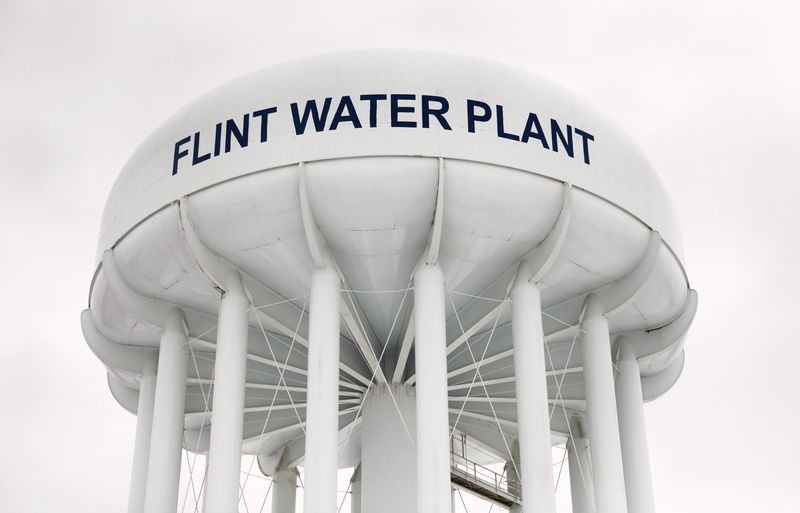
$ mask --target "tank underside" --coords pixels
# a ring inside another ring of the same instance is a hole
[[[308,245],[303,213],[304,193],[319,232],[343,278],[340,369],[340,436],[351,438],[350,451],[359,452],[360,402],[368,388],[387,383],[414,385],[412,276],[427,247],[438,209],[441,233],[438,262],[445,277],[447,315],[447,377],[451,425],[497,451],[498,459],[509,459],[508,448],[517,436],[513,354],[508,294],[520,261],[548,237],[568,209],[569,222],[558,257],[540,282],[553,442],[567,439],[570,416],[586,409],[578,324],[587,295],[636,285],[632,297],[608,318],[611,336],[625,335],[636,346],[645,400],[651,400],[670,389],[683,367],[682,341],[697,302],[678,258],[666,242],[632,214],[594,194],[541,175],[480,162],[407,156],[387,156],[321,160],[260,171],[211,186],[163,207],[139,223],[104,254],[91,288],[90,307],[83,319],[88,341],[109,369],[109,383],[114,396],[126,409],[136,412],[139,376],[146,352],[157,349],[161,330],[147,322],[147,305],[176,305],[184,311],[190,338],[189,378],[185,412],[186,449],[207,452],[213,406],[209,392],[215,361],[216,328],[221,289],[212,267],[219,264],[239,270],[250,298],[243,452],[280,455],[285,446],[302,458],[307,378],[308,300],[314,257]],[[339,466],[352,465],[354,459],[343,453]]]

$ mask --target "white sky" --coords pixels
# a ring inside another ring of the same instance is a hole
[[[800,2],[703,0],[570,2],[466,2],[416,1],[273,2],[153,2],[0,0],[0,266],[4,292],[0,298],[4,338],[0,375],[0,511],[105,513],[125,510],[135,419],[114,402],[105,385],[105,369],[90,353],[80,333],[79,314],[86,305],[101,209],[117,172],[138,143],[177,107],[220,83],[272,63],[327,51],[376,47],[410,47],[472,54],[515,64],[570,87],[628,129],[658,165],[682,220],[689,276],[700,297],[700,308],[689,338],[685,373],[671,392],[645,408],[659,513],[716,512],[796,512],[800,498],[797,362],[800,356],[795,310],[800,304],[800,279],[795,256],[800,248],[800,217],[795,211],[800,183]]]

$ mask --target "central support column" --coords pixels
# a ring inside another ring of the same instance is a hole
[[[185,408],[187,362],[186,345],[188,341],[182,313],[177,309],[170,312],[165,320],[160,344],[147,475],[144,512],[149,513],[174,513],[177,508],[181,462],[181,455]]]
[[[276,469],[272,479],[272,494],[271,513],[294,513],[296,505],[296,494],[298,473],[295,467]]]
[[[597,297],[590,295],[586,301],[582,317],[580,343],[583,360],[583,373],[585,384],[588,428],[591,442],[590,446],[594,480],[596,513],[619,513],[627,511],[614,385],[614,371],[612,363],[608,323],[605,317],[602,305]]]
[[[236,510],[239,500],[239,491],[245,391],[248,329],[248,302],[238,273],[234,272],[227,280],[226,289],[220,304],[215,363],[210,443],[208,456],[209,462],[207,481],[206,513],[228,513]]]
[[[625,483],[629,513],[655,513],[655,508],[643,405],[640,370],[636,357],[630,344],[622,339],[619,345],[618,369],[619,373],[616,380],[616,396]]]
[[[403,385],[382,385],[374,385],[369,392],[364,403],[361,436],[362,461],[359,472],[361,485],[361,513],[407,513],[417,511],[417,483],[415,477],[417,470],[417,458],[413,443],[403,424],[403,420],[413,438],[415,429],[415,411],[416,403],[413,389]]]
[[[571,497],[572,501],[572,513],[593,513],[594,494],[591,468],[588,456],[588,442],[583,433],[583,429],[579,422],[574,422],[571,429],[573,437],[567,441],[567,447]]]
[[[304,513],[335,513],[337,508],[337,474],[339,367],[340,321],[340,281],[338,275],[329,267],[316,269],[312,276],[309,309],[309,330],[307,410],[304,509]]]
[[[520,477],[517,471],[520,458],[519,442],[517,438],[513,443],[511,449],[511,459],[506,462],[505,467],[507,483],[507,488],[509,493],[516,497],[521,497],[522,493]],[[510,513],[521,513],[522,509],[521,504],[516,503],[510,509]]]
[[[361,465],[359,464],[355,469],[350,481],[351,487],[350,495],[351,513],[361,513],[361,499],[362,495],[361,484]]]
[[[539,289],[528,279],[521,265],[517,280],[511,292],[511,307],[515,381],[520,453],[519,466],[523,503],[522,510],[527,513],[555,513],[554,483],[552,465],[552,450],[550,429],[543,332]]]
[[[416,418],[417,486],[417,513],[441,513],[451,509],[449,449],[449,416],[448,411],[445,310],[444,282],[442,272],[438,266],[424,264],[419,267],[414,276],[415,349],[417,414]]]
[[[156,372],[157,358],[155,354],[145,362],[140,382],[135,441],[129,496],[128,513],[143,513],[144,509],[145,491],[152,425],[156,383]]]

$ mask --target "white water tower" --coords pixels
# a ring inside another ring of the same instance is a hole
[[[647,158],[614,124],[559,87],[516,69],[463,57],[399,51],[371,51],[319,57],[267,68],[211,91],[173,115],[138,148],[118,177],[104,212],[88,309],[81,316],[87,342],[108,369],[110,391],[122,406],[138,415],[129,513],[175,513],[183,449],[209,455],[203,493],[205,513],[230,513],[238,507],[241,454],[257,455],[262,472],[272,478],[273,513],[294,512],[298,465],[305,468],[304,513],[335,513],[338,468],[354,467],[351,507],[358,513],[449,513],[452,487],[462,487],[502,506],[531,513],[555,512],[551,446],[566,443],[574,512],[654,512],[642,404],[668,391],[683,370],[683,341],[696,309],[697,298],[686,277],[676,217],[659,178]],[[502,473],[489,470],[498,461],[507,462]]]

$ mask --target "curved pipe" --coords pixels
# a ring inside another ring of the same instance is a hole
[[[173,310],[180,310],[184,319],[182,322],[194,332],[205,334],[204,338],[210,338],[210,334],[216,326],[216,319],[214,315],[206,312],[178,305],[168,301],[144,295],[132,287],[125,279],[119,270],[112,250],[107,250],[103,253],[102,264],[103,272],[111,289],[119,298],[123,304],[131,313],[134,318],[145,321],[159,329],[164,329]]]
[[[660,373],[642,378],[642,392],[644,401],[648,402],[656,399],[664,394],[672,388],[682,373],[685,362],[685,350],[681,350],[679,355],[675,358],[669,366]]]
[[[166,318],[173,306],[160,300],[143,295],[134,289],[122,275],[117,266],[113,250],[104,251],[102,258],[102,269],[109,286],[125,306],[133,312],[134,316],[147,322],[157,327],[162,328]]]
[[[622,310],[634,301],[639,292],[649,277],[655,265],[661,244],[660,233],[654,230],[650,234],[649,242],[645,254],[633,271],[621,279],[602,287],[594,292],[599,297],[605,311],[606,317],[611,316]]]
[[[698,293],[693,289],[689,289],[688,295],[682,311],[673,321],[657,329],[632,331],[619,334],[615,341],[617,347],[622,340],[628,340],[638,360],[650,359],[650,366],[642,373],[649,376],[657,374],[670,365],[679,355],[685,340],[685,336],[695,317],[698,304]]]
[[[657,231],[651,231],[648,246],[644,256],[630,273],[621,279],[603,285],[587,292],[553,304],[543,304],[543,311],[562,321],[564,326],[545,334],[545,341],[549,343],[568,341],[574,337],[574,325],[579,324],[584,315],[588,300],[593,296],[601,305],[605,316],[609,317],[623,310],[633,302],[649,277],[655,265],[662,243],[660,235]],[[583,297],[583,305],[576,316],[575,302],[579,301]]]
[[[105,365],[140,375],[145,365],[149,359],[157,357],[157,350],[122,344],[112,340],[106,336],[97,328],[90,310],[86,309],[81,314],[81,324],[84,337],[91,350]]]
[[[226,292],[223,283],[219,278],[229,275],[231,271],[230,267],[224,264],[203,242],[197,234],[193,224],[189,215],[188,201],[186,196],[180,198],[177,204],[179,216],[179,226],[189,251],[191,257],[200,271],[206,278],[209,283],[221,293]]]
[[[198,268],[210,284],[222,294],[233,288],[243,289],[249,301],[254,305],[262,305],[285,302],[286,298],[278,294],[263,283],[243,270],[239,269],[232,263],[209,248],[198,234],[189,214],[188,196],[184,196],[179,200],[178,205],[180,217],[180,227],[190,254]],[[265,323],[282,334],[294,339],[304,347],[308,347],[308,341],[303,335],[278,320],[261,309],[257,308],[248,313],[249,321],[252,327],[260,327],[260,321]],[[287,303],[292,305],[292,325],[296,325],[300,313],[292,303]]]
[[[542,242],[528,252],[522,259],[521,270],[523,265],[528,268],[520,279],[525,279],[533,283],[539,283],[545,276],[559,256],[564,241],[566,237],[571,219],[573,195],[572,188],[569,183],[563,183],[563,197],[562,206],[554,226]]]
[[[202,429],[184,429],[184,441],[183,445],[186,450],[197,453],[207,453],[210,446],[210,430],[207,426]]]
[[[304,162],[298,164],[298,191],[299,195],[301,216],[309,251],[316,268],[326,268],[330,263],[330,256],[323,239],[319,233],[311,208],[307,190],[306,175],[306,166]]]
[[[109,371],[107,374],[107,382],[112,395],[117,402],[126,410],[135,415],[138,413],[138,403],[139,391],[131,388]]]
[[[432,226],[430,231],[426,250],[425,263],[428,265],[436,265],[438,260],[442,234],[444,201],[443,197],[444,191],[444,158],[438,158],[438,179],[436,201]]]

